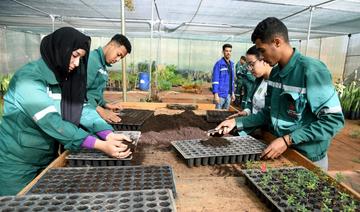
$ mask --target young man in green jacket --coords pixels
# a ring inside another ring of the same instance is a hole
[[[292,147],[298,151],[324,170],[328,168],[327,152],[329,147],[331,138],[344,126],[344,119],[337,93],[333,85],[331,75],[325,64],[316,59],[301,55],[299,51],[291,47],[289,43],[287,27],[277,18],[269,17],[258,24],[252,35],[252,40],[256,45],[257,49],[262,53],[265,62],[274,67],[268,81],[268,91],[265,102],[265,108],[256,114],[224,121],[217,128],[223,133],[227,133],[235,127],[239,128],[260,126],[264,124],[270,123],[269,127],[277,138],[266,148],[262,154],[263,157],[273,159],[279,157],[288,147]]]
[[[96,107],[96,110],[103,119],[109,122],[120,122],[121,120],[118,115],[115,111],[123,108],[119,104],[111,104],[106,102],[103,97],[104,90],[106,86],[108,79],[108,74],[107,67],[111,67],[111,65],[117,62],[131,52],[131,45],[129,40],[125,36],[120,34],[115,34],[112,38],[104,47],[100,47],[90,52],[88,65],[87,84],[87,95],[88,101],[92,106]]]

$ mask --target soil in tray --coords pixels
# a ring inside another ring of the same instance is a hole
[[[229,145],[230,143],[231,142],[226,139],[219,137],[212,137],[206,140],[202,140],[200,141],[202,145],[206,146],[217,147],[225,147]]]
[[[127,145],[129,147],[126,149],[130,149],[130,150],[133,154],[134,150],[135,152],[136,146],[133,142],[123,141],[123,144]]]

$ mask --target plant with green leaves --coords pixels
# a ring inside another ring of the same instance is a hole
[[[321,211],[328,212],[332,212],[333,211],[331,207],[327,206],[331,204],[331,200],[330,199],[330,203],[326,202],[323,201],[323,205],[321,206],[323,206],[321,210]]]
[[[296,197],[292,194],[288,195],[287,196],[287,202],[288,206],[291,206],[295,205],[296,199]]]
[[[295,205],[295,207],[296,211],[301,212],[309,212],[309,210],[304,206],[306,205],[299,203],[301,202],[297,202]]]
[[[338,183],[340,183],[344,181],[345,179],[344,175],[340,172],[338,172],[337,174],[336,172],[335,178]]]
[[[353,200],[349,203],[351,204],[347,204],[343,205],[343,211],[348,212],[355,212],[357,208],[357,207],[354,200]]]
[[[8,90],[11,79],[13,75],[9,73],[10,74],[6,74],[1,76],[0,89],[2,96],[5,95],[6,91]]]

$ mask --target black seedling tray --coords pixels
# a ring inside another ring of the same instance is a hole
[[[360,211],[360,201],[349,196],[345,199],[342,193],[333,185],[326,180],[322,180],[319,176],[303,167],[288,167],[286,168],[271,169],[266,171],[262,171],[257,169],[247,169],[242,171],[246,179],[245,183],[249,186],[272,211],[326,211],[325,204],[332,204],[326,207],[333,209],[331,211]],[[348,206],[353,207],[353,210],[349,210]],[[325,202],[330,199],[330,203]]]
[[[167,189],[157,189],[155,190],[145,190],[137,191],[115,192],[89,193],[57,194],[46,194],[36,195],[14,196],[6,196],[0,197],[0,207],[1,211],[79,211],[154,211],[169,212],[176,211],[175,201],[173,199],[171,190]]]
[[[72,193],[95,192],[125,191],[134,190],[163,189],[172,189],[175,197],[176,191],[175,182],[171,166],[165,165],[163,166],[119,166],[97,167],[75,167],[55,168],[49,169],[31,189],[28,193],[31,194],[56,193]]]
[[[218,123],[222,122],[223,121],[229,116],[238,113],[235,111],[230,111],[212,110],[207,110],[206,113],[206,118],[207,122]]]
[[[69,161],[68,166],[72,167],[95,166],[127,166],[131,165],[132,155],[128,157],[123,159],[119,159],[110,157],[101,151],[95,150],[93,150],[83,149],[77,152],[72,152],[65,158]],[[136,147],[137,144],[139,140],[141,133],[140,131],[117,131],[114,133],[120,133],[124,134],[129,137],[132,141],[132,144]]]
[[[120,123],[110,123],[113,127],[114,129],[119,131],[123,130],[140,131],[141,127],[146,120],[154,114],[154,111],[148,110],[128,109],[124,109],[119,112],[120,114],[121,119],[122,119]]]
[[[204,165],[224,164],[233,163],[238,163],[245,162],[249,160],[259,160],[262,152],[266,147],[264,143],[250,136],[237,136],[233,137],[223,137],[231,143],[227,146],[223,147],[219,147],[205,146],[202,144],[200,139],[177,141],[170,142],[172,145],[184,158],[186,160],[189,167]]]

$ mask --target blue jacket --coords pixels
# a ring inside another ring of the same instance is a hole
[[[214,66],[212,76],[212,90],[214,94],[218,93],[219,97],[223,98],[227,98],[228,94],[232,94],[234,91],[234,64],[230,59],[230,64],[229,66],[230,70],[228,70],[228,65],[225,60],[224,58],[219,59]],[[231,86],[230,83],[230,79],[231,81]]]

